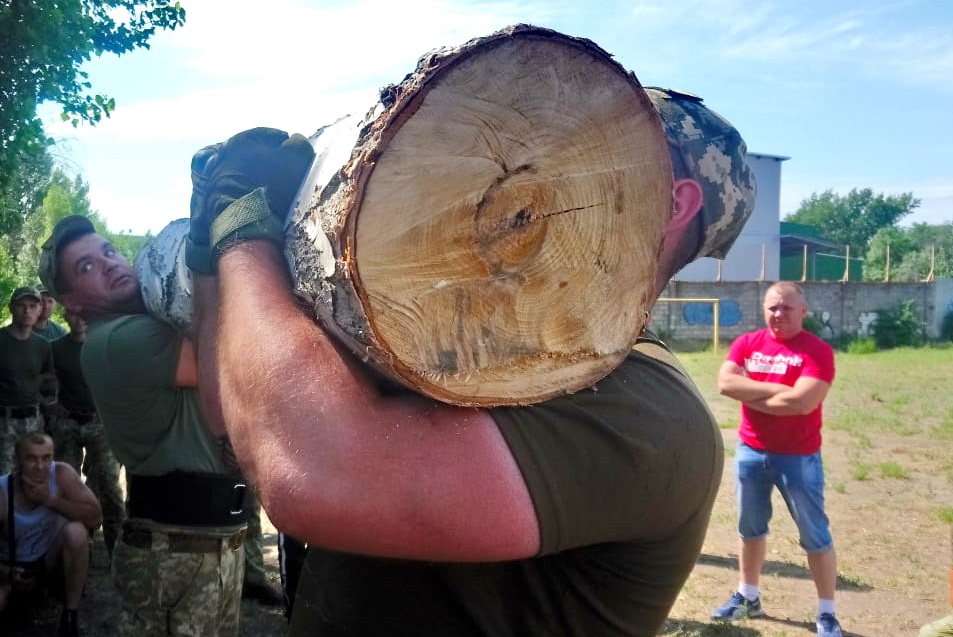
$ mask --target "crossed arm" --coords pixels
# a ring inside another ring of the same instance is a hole
[[[748,377],[743,367],[732,361],[726,361],[721,366],[718,377],[718,386],[721,394],[739,401],[757,411],[778,416],[801,415],[811,413],[822,403],[830,388],[830,384],[813,377],[801,377],[791,386],[775,383],[758,381]]]
[[[355,359],[340,349],[294,302],[281,253],[273,244],[254,241],[235,245],[220,258],[218,278],[196,276],[196,340],[200,391],[210,412],[220,411],[242,468],[256,485],[263,505],[276,526],[294,536],[331,549],[381,556],[430,560],[489,561],[530,557],[539,549],[539,529],[532,502],[517,465],[489,412],[444,405],[415,395],[383,396]]]

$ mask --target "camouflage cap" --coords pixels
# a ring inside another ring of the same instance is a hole
[[[756,185],[754,176],[746,161],[746,145],[739,133],[728,121],[702,104],[702,99],[694,95],[669,89],[647,86],[646,91],[662,120],[671,153],[676,178],[691,178],[699,183],[703,192],[703,203],[699,213],[700,225],[695,225],[701,233],[696,242],[697,250],[685,259],[685,264],[700,257],[709,256],[724,259],[754,208]]]
[[[15,289],[11,296],[10,301],[10,305],[25,297],[31,297],[37,301],[41,301],[41,297],[40,294],[35,287],[29,286],[22,286]]]
[[[42,284],[51,295],[55,297],[59,296],[59,292],[56,288],[57,268],[57,261],[60,248],[66,244],[75,237],[96,232],[92,222],[86,217],[79,215],[72,215],[63,218],[57,222],[50,236],[42,245],[38,267],[39,276]]]

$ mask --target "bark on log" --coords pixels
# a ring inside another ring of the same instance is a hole
[[[635,78],[593,42],[522,24],[456,47],[432,52],[400,84],[386,88],[366,116],[345,117],[312,136],[317,157],[289,220],[287,253],[297,292],[311,307],[318,321],[363,360],[394,380],[435,399],[461,405],[529,404],[586,387],[608,374],[626,355],[648,317],[661,238],[672,208],[670,156],[657,114]]]

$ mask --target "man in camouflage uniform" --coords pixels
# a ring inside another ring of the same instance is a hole
[[[66,317],[70,332],[51,343],[58,386],[58,402],[48,425],[55,444],[56,460],[67,462],[78,472],[85,473],[88,485],[100,501],[103,513],[103,538],[108,552],[111,557],[125,511],[122,490],[119,483],[120,466],[109,446],[101,419],[97,412],[95,402],[82,374],[80,359],[81,348],[86,339],[87,329],[86,322],[75,314],[67,313]]]
[[[24,433],[43,431],[44,423],[41,408],[41,385],[53,379],[53,360],[49,343],[33,333],[32,329],[40,315],[42,304],[40,294],[32,287],[20,287],[13,292],[9,306],[12,317],[12,324],[0,330],[0,474],[9,473],[13,467],[14,442]]]
[[[122,525],[112,560],[113,578],[122,598],[118,635],[134,637],[181,635],[232,637],[238,633],[244,554],[244,485],[231,476],[223,452],[223,428],[202,407],[197,390],[196,361],[191,341],[170,326],[147,315],[141,296],[137,272],[84,216],[62,218],[42,248],[39,269],[42,282],[68,311],[90,322],[81,357],[83,375],[92,393],[115,456],[126,467],[128,516]]]

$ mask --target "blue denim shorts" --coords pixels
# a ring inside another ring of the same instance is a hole
[[[768,534],[772,510],[771,496],[774,486],[778,488],[799,530],[801,546],[809,553],[826,551],[833,546],[828,517],[824,511],[824,474],[820,452],[809,455],[774,454],[757,450],[743,443],[739,443],[735,459],[736,495],[738,507],[738,532],[742,539],[749,540],[760,539]]]

